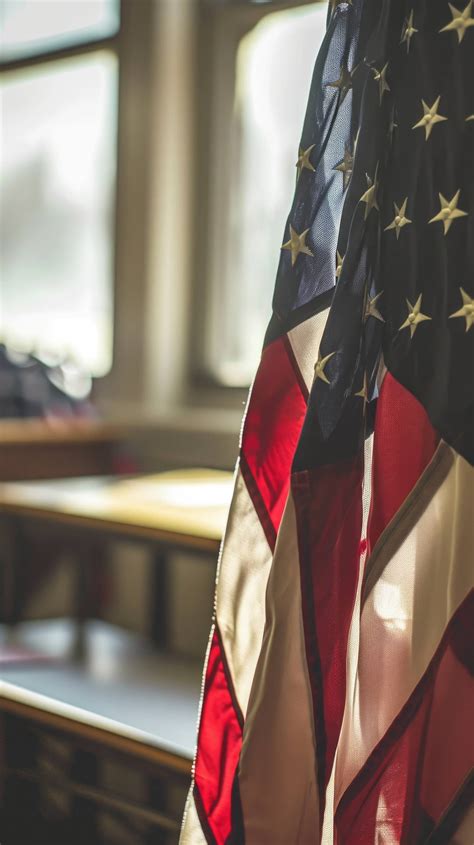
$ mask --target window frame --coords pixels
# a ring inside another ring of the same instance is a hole
[[[84,38],[78,43],[34,51],[27,55],[0,61],[0,77],[30,68],[106,50],[114,53],[118,66],[115,192],[113,199],[112,248],[112,360],[109,372],[94,379],[92,396],[102,412],[113,417],[129,405],[135,408],[151,404],[146,375],[148,354],[146,332],[146,305],[148,294],[148,273],[151,218],[151,188],[147,173],[152,157],[151,127],[158,105],[155,101],[156,75],[154,68],[154,44],[163,0],[141,0],[137,3],[126,0],[119,0],[118,30],[109,36]]]
[[[212,293],[208,262],[212,223],[211,204],[208,188],[214,164],[209,154],[212,129],[217,119],[223,132],[229,129],[235,78],[235,60],[240,40],[269,13],[294,8],[294,0],[260,3],[211,0],[180,0],[179,7],[175,0],[121,0],[118,33],[0,63],[0,74],[42,63],[71,57],[106,48],[116,54],[119,67],[113,277],[113,340],[112,365],[109,373],[94,381],[93,397],[105,416],[127,420],[144,419],[150,426],[164,414],[185,421],[187,429],[193,431],[193,408],[208,409],[210,429],[217,410],[221,415],[215,429],[238,431],[249,385],[229,386],[219,381],[206,364],[202,351]],[[164,255],[163,240],[180,219],[165,190],[164,200],[157,196],[170,161],[158,153],[166,121],[177,111],[182,113],[168,132],[168,150],[182,146],[184,113],[185,130],[190,141],[185,148],[187,170],[178,191],[186,224],[180,266],[171,283],[167,279],[172,256]],[[224,31],[226,35],[226,66],[224,106],[213,98],[213,74],[220,55],[215,42]],[[180,70],[178,92],[170,93],[170,61],[166,51],[171,35]],[[298,0],[298,5],[309,5],[316,0]],[[203,430],[202,418],[196,428]]]
[[[114,56],[117,63],[118,75],[116,96],[117,102],[117,116],[115,128],[115,162],[114,187],[112,196],[113,218],[111,233],[113,241],[112,248],[111,298],[112,302],[112,349],[110,370],[114,363],[114,353],[113,346],[115,334],[115,297],[117,262],[117,243],[118,239],[117,222],[117,213],[118,191],[117,186],[119,166],[118,155],[119,144],[118,129],[120,117],[121,50],[123,42],[122,11],[125,5],[125,0],[118,0],[117,30],[109,35],[101,36],[88,35],[75,42],[72,34],[72,43],[68,45],[34,48],[28,53],[25,49],[25,54],[17,57],[4,59],[0,58],[0,79],[12,77],[17,73],[37,67],[44,67],[70,59],[79,58],[102,51],[110,53]]]
[[[210,260],[212,242],[214,253],[216,240],[212,238],[213,221],[226,219],[226,209],[230,200],[224,175],[229,161],[227,153],[230,148],[233,95],[235,90],[237,53],[241,40],[264,18],[275,12],[294,9],[295,5],[303,6],[326,0],[280,0],[256,4],[250,0],[202,0],[199,24],[199,62],[197,75],[204,83],[197,92],[199,111],[202,117],[198,127],[198,166],[196,180],[196,197],[205,198],[204,208],[196,205],[196,266],[193,284],[193,311],[195,315],[192,338],[190,365],[190,381],[195,390],[205,391],[208,396],[214,395],[214,401],[227,403],[237,400],[241,402],[248,393],[249,384],[229,385],[222,381],[213,370],[204,341],[211,322],[217,323],[216,290],[217,266],[221,263],[225,248]],[[217,161],[209,152],[217,138]],[[215,161],[215,187],[209,192],[208,187],[211,183]],[[213,85],[217,79],[219,85],[217,92]],[[269,306],[268,320],[272,316]],[[219,74],[214,71],[219,66]],[[215,325],[210,331],[215,333]]]

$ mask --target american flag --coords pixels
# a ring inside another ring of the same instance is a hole
[[[206,661],[194,772],[181,833],[181,845],[352,845],[474,842],[474,654],[473,538],[474,200],[474,2],[463,0],[332,0],[328,9],[327,33],[317,58],[297,160],[297,185],[282,244],[271,318],[243,424],[233,499],[219,561],[214,617]]]

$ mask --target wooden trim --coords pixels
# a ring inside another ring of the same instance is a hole
[[[0,74],[11,73],[39,65],[71,58],[84,55],[101,50],[110,50],[117,52],[119,40],[118,32],[113,35],[84,41],[55,49],[46,50],[15,59],[0,61]]]
[[[129,435],[130,429],[125,425],[106,422],[69,420],[64,422],[48,423],[43,420],[22,418],[22,419],[0,420],[0,447],[7,446],[29,446],[33,444],[44,445],[96,443],[124,441]]]
[[[221,232],[230,231],[229,220],[233,202],[232,187],[229,175],[235,167],[233,149],[236,139],[232,118],[235,95],[237,54],[241,40],[269,15],[318,2],[322,4],[323,0],[277,0],[262,2],[251,0],[202,0],[198,25],[198,53],[195,95],[198,103],[196,129],[197,163],[195,178],[195,225],[194,250],[196,270],[191,292],[194,319],[191,327],[192,333],[188,361],[188,396],[193,389],[198,396],[206,387],[206,399],[209,404],[241,408],[246,399],[251,384],[229,384],[223,378],[216,363],[219,359],[219,338],[222,333],[222,325],[220,305],[228,244],[222,236],[216,239],[216,228]],[[272,315],[269,301],[268,321]],[[299,139],[295,137],[295,149]]]
[[[146,540],[162,543],[175,549],[182,549],[206,552],[217,554],[220,547],[221,540],[217,538],[208,538],[191,534],[187,535],[168,531],[150,526],[143,526],[135,524],[129,524],[107,519],[90,517],[69,513],[62,513],[52,509],[23,505],[19,503],[0,502],[0,515],[8,514],[18,518],[34,521],[49,522],[54,526],[66,526],[70,528],[80,528],[110,536],[114,535],[119,538]]]
[[[133,756],[180,774],[191,777],[191,760],[160,748],[148,745],[143,742],[136,740],[72,719],[0,695],[0,713],[5,713],[26,719],[64,733],[72,734],[96,745],[102,747],[106,747],[123,754]]]

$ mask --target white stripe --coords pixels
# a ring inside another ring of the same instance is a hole
[[[232,679],[235,695],[245,717],[250,690],[261,645],[265,619],[265,594],[272,557],[272,553],[239,468],[237,472],[234,494],[219,569],[216,594],[216,618],[221,635],[228,668]]]
[[[184,814],[180,838],[179,845],[206,845],[206,840],[203,833],[196,809],[191,786],[187,799]]]
[[[319,825],[315,759],[315,742],[312,715],[311,695],[306,662],[301,606],[301,593],[296,525],[293,500],[290,493],[282,520],[268,584],[265,629],[262,647],[252,688],[244,734],[239,776],[246,845],[305,845],[316,840]]]
[[[474,544],[474,521],[472,517],[472,501],[474,469],[462,458],[452,451],[452,465],[416,524],[401,543],[377,581],[362,610],[360,633],[360,647],[357,678],[352,699],[347,702],[347,711],[339,746],[336,779],[336,803],[401,709],[425,671],[440,641],[447,624],[473,585],[472,549]],[[449,450],[444,443],[440,448]]]
[[[237,468],[234,492],[219,565],[216,592],[216,612],[217,624],[221,633],[225,654],[237,701],[245,718],[250,690],[261,645],[265,618],[265,595],[272,558],[272,554],[259,519],[239,468]],[[314,364],[318,356],[320,340],[325,326],[328,313],[326,309],[293,329],[287,334],[303,378],[310,389],[314,373]]]
[[[329,309],[325,309],[289,331],[288,337],[302,376],[309,390],[311,389],[314,377],[314,366],[318,357],[320,344],[328,316]]]
[[[228,669],[233,684],[235,696],[245,718],[252,683],[260,653],[265,622],[265,598],[269,574],[272,563],[272,553],[237,463],[233,498],[219,560],[216,584],[215,609],[216,620],[220,631]],[[312,384],[315,364],[329,308],[289,331],[288,337],[303,378],[310,390]],[[307,730],[303,731],[305,756],[312,761],[311,778],[306,787],[308,808],[301,823],[308,824],[313,833],[315,809],[317,823],[317,801],[314,777],[314,751],[312,735],[310,696],[306,673],[300,603],[293,622],[301,640],[298,668],[300,675],[297,683],[304,685],[308,709],[306,714]],[[179,845],[200,845],[204,840],[191,793],[190,792]],[[299,602],[300,579],[293,509],[291,504],[291,516],[285,519],[291,522],[290,541],[296,567],[293,576],[294,599]],[[280,554],[282,572],[285,566],[285,553]],[[288,845],[288,840],[278,840],[273,837],[272,844],[277,845],[278,841]],[[252,393],[251,389],[243,422],[243,428]],[[283,619],[287,617],[286,608],[279,608]],[[286,544],[278,537],[277,548]],[[302,833],[301,843],[307,842]],[[259,841],[254,845],[264,845]]]

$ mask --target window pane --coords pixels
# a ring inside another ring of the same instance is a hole
[[[55,353],[70,357],[96,375],[103,374],[111,365],[113,239],[113,207],[116,161],[116,102],[117,64],[115,55],[103,51],[78,59],[71,59],[8,75],[0,86],[0,105],[2,116],[0,175],[2,190],[0,194],[0,338],[17,348]]]
[[[85,40],[106,36],[117,32],[119,19],[119,7],[118,0],[0,0],[0,58],[4,61],[79,43]]]
[[[214,232],[219,231],[219,238],[211,239],[212,249],[220,238],[224,238],[223,254],[212,271],[213,295],[211,306],[212,318],[210,366],[220,380],[229,384],[245,384],[250,382],[259,359],[264,335],[271,311],[271,301],[284,226],[291,203],[295,185],[297,152],[315,59],[326,28],[326,4],[317,3],[269,14],[241,40],[237,55],[235,100],[229,159],[226,165],[227,184],[223,182],[216,188],[228,197],[227,221],[213,220]]]

